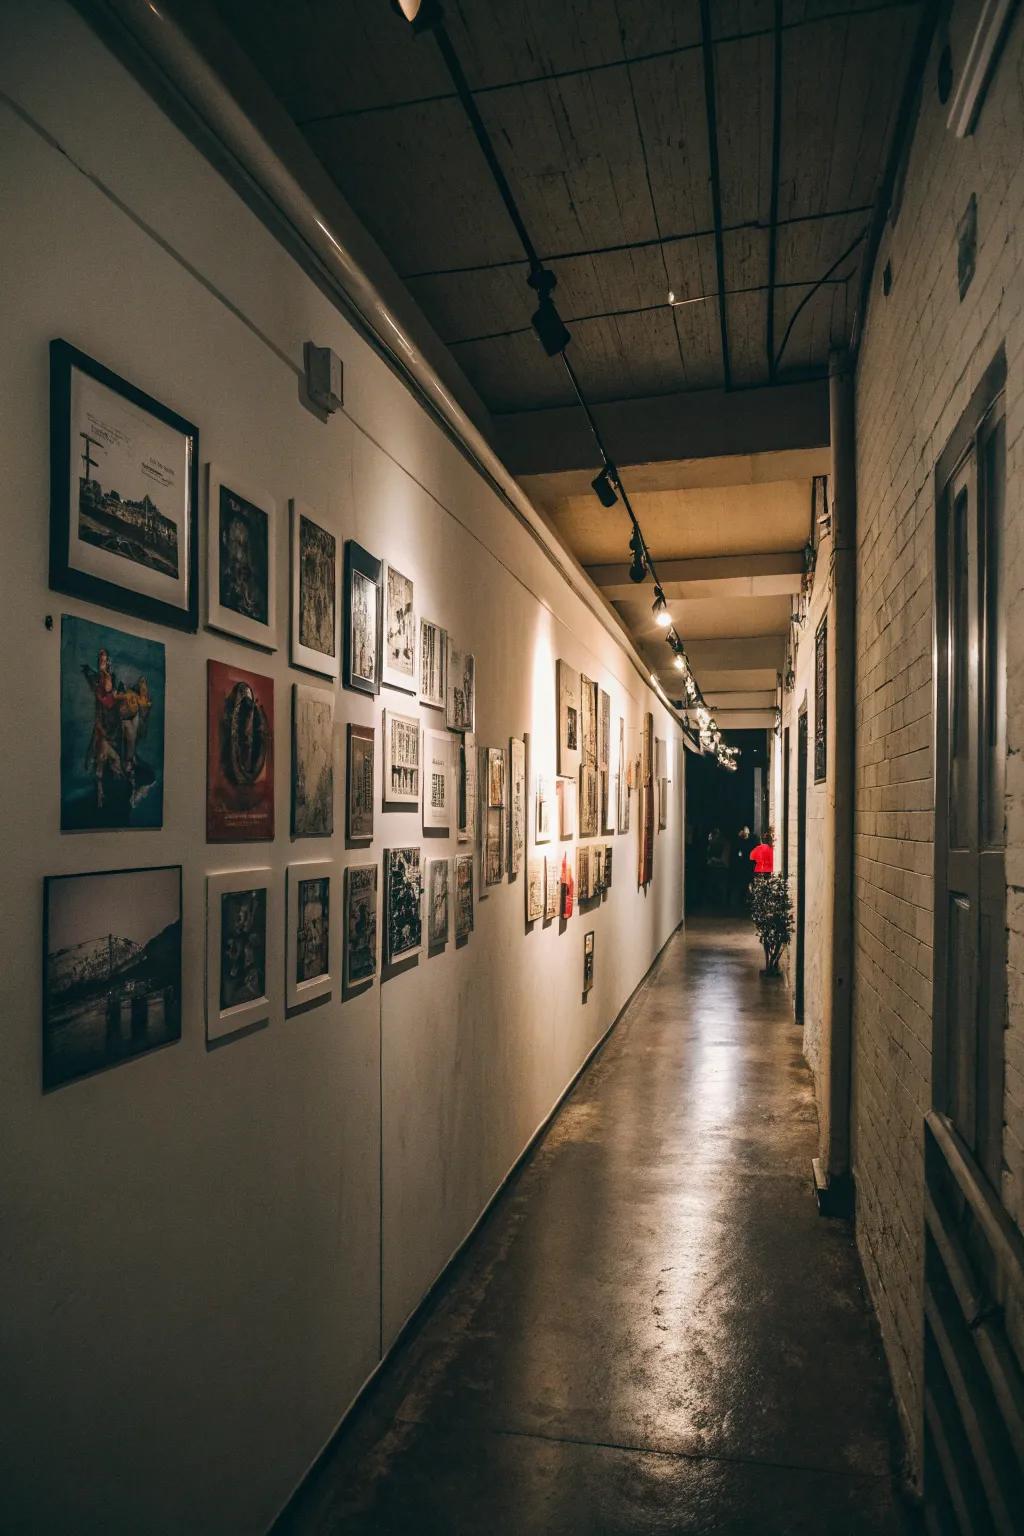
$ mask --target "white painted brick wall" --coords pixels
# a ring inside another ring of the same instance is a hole
[[[1003,1196],[1017,1223],[1024,1217],[1024,757],[1024,391],[1024,16],[1018,14],[974,135],[960,142],[947,129],[935,87],[938,44],[929,65],[897,225],[888,229],[880,251],[857,375],[858,565],[853,1128],[860,1250],[879,1318],[915,1467],[919,1467],[922,1406],[923,1117],[930,1106],[933,884],[932,687],[932,560],[935,463],[1000,343],[1006,345],[1007,413],[1008,780],[1007,785],[1009,971]],[[957,291],[956,227],[973,191],[978,204],[978,261],[973,283],[961,304]],[[955,69],[964,56],[967,13],[958,5],[952,27]],[[887,259],[892,264],[893,290],[884,298],[880,279]]]

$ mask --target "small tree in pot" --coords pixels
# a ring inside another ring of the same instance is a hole
[[[764,975],[777,976],[781,974],[779,964],[782,952],[789,942],[793,928],[793,909],[786,878],[778,874],[754,876],[751,891],[751,910],[753,921],[764,951],[765,961]]]

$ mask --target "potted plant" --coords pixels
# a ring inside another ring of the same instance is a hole
[[[780,975],[779,962],[783,951],[789,942],[793,928],[793,909],[786,878],[778,874],[754,876],[751,891],[751,910],[753,921],[764,951],[765,965],[762,975],[775,977]]]

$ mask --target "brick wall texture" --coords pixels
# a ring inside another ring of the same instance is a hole
[[[959,141],[949,129],[935,88],[940,37],[929,61],[897,221],[887,227],[877,264],[857,370],[858,539],[853,1146],[859,1247],[881,1325],[914,1468],[919,1469],[922,1408],[923,1117],[931,1105],[931,1019],[933,902],[932,595],[936,462],[1000,344],[1007,354],[1007,475],[1005,579],[1009,615],[1007,812],[1009,962],[1003,1196],[1016,1222],[1024,1220],[1024,614],[1024,215],[1024,14],[1018,12],[973,136]],[[977,197],[977,271],[962,302],[958,297],[956,228],[972,193]],[[957,5],[950,25],[955,69],[962,63],[977,8]],[[883,296],[882,271],[891,263],[892,290]]]

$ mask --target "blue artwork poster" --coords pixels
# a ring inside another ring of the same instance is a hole
[[[61,830],[92,830],[114,828],[161,828],[163,819],[165,708],[165,646],[159,643],[80,618],[63,615],[61,637]]]

